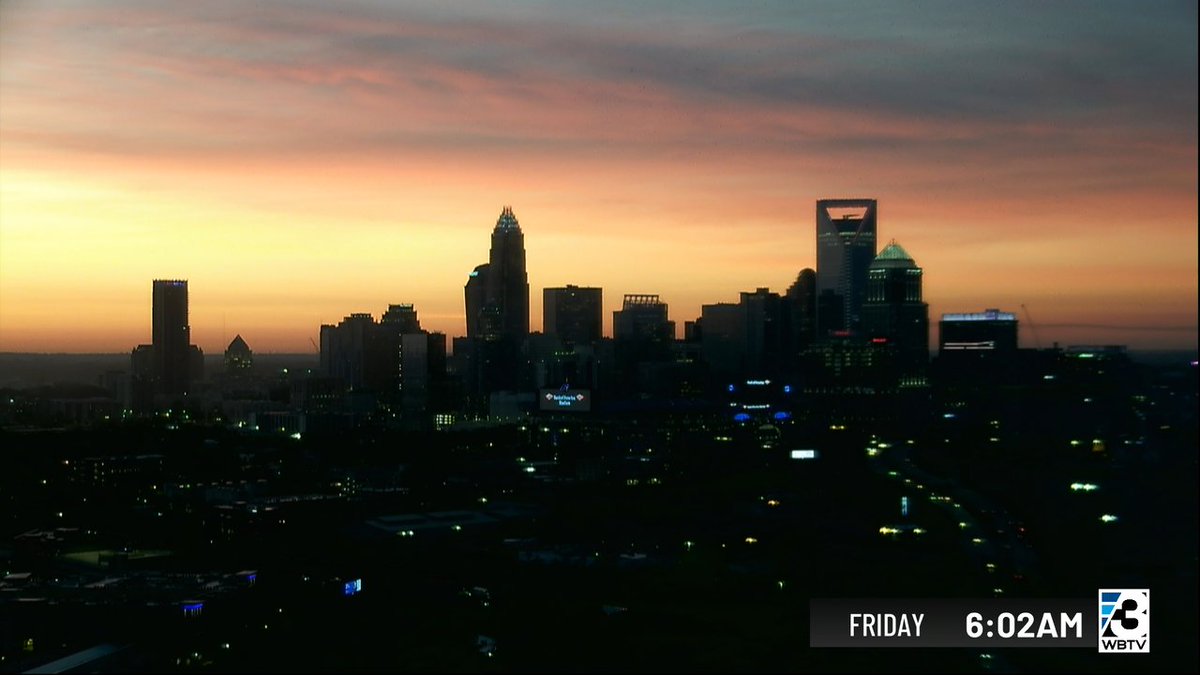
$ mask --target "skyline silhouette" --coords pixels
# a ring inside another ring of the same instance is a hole
[[[930,314],[1027,306],[1044,343],[1124,343],[1136,348],[1194,349],[1197,339],[1195,6],[1166,4],[1143,8],[1063,4],[1041,8],[1035,22],[1021,6],[855,9],[810,4],[733,10],[697,3],[681,8],[631,6],[608,13],[585,6],[345,4],[337,13],[310,5],[213,3],[185,8],[85,2],[5,5],[0,67],[0,351],[120,352],[147,333],[145,280],[170,276],[191,280],[194,343],[213,353],[239,332],[263,351],[308,353],[317,325],[398,302],[416,304],[430,330],[466,334],[460,287],[481,256],[479,238],[501,204],[514,204],[528,238],[531,330],[541,329],[541,289],[571,284],[605,288],[604,333],[624,294],[660,294],[679,323],[699,316],[701,306],[761,287],[783,292],[801,268],[817,266],[811,207],[816,199],[868,195],[879,201],[878,242],[896,238],[922,262]]]

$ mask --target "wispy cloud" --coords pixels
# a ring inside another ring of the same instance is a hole
[[[721,3],[567,3],[231,2],[72,1],[0,4],[0,170],[40,172],[68,183],[107,178],[138,189],[165,190],[303,221],[316,215],[364,223],[402,202],[411,218],[448,221],[444,203],[516,193],[549,210],[561,231],[681,241],[680,258],[711,256],[682,233],[704,231],[732,252],[731,225],[766,240],[810,222],[811,199],[832,194],[869,194],[883,199],[884,211],[940,265],[954,265],[953,248],[1001,239],[1011,252],[1096,233],[1122,257],[1139,227],[1167,233],[1181,250],[1195,245],[1197,133],[1195,4],[763,3],[732,8]],[[733,284],[752,277],[755,265],[725,261],[721,269],[742,269]],[[791,269],[810,263],[811,248],[798,248]],[[738,254],[745,259],[782,249],[763,245]],[[1194,302],[1195,292],[1177,285],[1174,294]],[[716,291],[707,279],[696,293]]]

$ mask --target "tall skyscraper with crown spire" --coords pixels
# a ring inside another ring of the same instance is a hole
[[[498,330],[502,336],[520,341],[529,336],[529,290],[523,234],[511,207],[506,206],[502,210],[491,236],[491,245],[488,270],[485,282],[485,309],[490,304],[497,316]]]
[[[526,269],[523,233],[511,208],[505,206],[492,233],[489,262],[476,267],[469,276],[465,289],[467,337],[494,341],[502,337],[523,340],[529,335],[529,287]]]
[[[518,362],[521,345],[529,337],[529,290],[523,234],[511,207],[504,206],[492,232],[489,261],[476,267],[470,274],[464,289],[465,296],[467,339],[462,345],[465,353],[458,357],[464,361],[463,371],[469,395],[480,396],[490,392],[516,389],[520,370]]]

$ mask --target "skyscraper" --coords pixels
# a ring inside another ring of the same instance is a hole
[[[445,334],[430,333],[421,328],[417,313],[412,304],[390,304],[378,324],[370,313],[352,313],[337,324],[321,325],[320,364],[322,376],[339,379],[348,390],[362,395],[364,400],[374,397],[375,403],[406,414],[418,414],[426,409],[431,399],[431,391],[441,386],[445,372]]]
[[[817,334],[816,324],[818,308],[816,289],[816,271],[810,268],[801,269],[795,281],[787,290],[784,297],[785,311],[788,318],[783,365],[784,371],[789,374],[797,372],[801,362],[801,353],[815,342]]]
[[[876,254],[877,201],[873,199],[831,199],[816,201],[817,268],[816,288],[819,299],[818,307],[828,306],[825,312],[817,311],[818,336],[828,335],[831,331],[856,330],[861,329],[861,313],[867,282],[867,270]],[[839,302],[841,306],[840,318],[831,305]],[[828,293],[841,297],[830,299]]]
[[[975,313],[951,313],[943,314],[940,323],[939,355],[973,353],[973,354],[994,353],[1010,356],[1018,350],[1018,321],[1015,314],[994,309],[988,309],[983,312]]]
[[[893,241],[870,263],[865,300],[862,310],[863,333],[874,340],[882,340],[895,346],[901,376],[915,376],[923,373],[929,358],[928,306],[922,299],[922,270],[902,247]]]
[[[544,288],[543,296],[544,334],[554,336],[569,346],[590,344],[600,340],[602,331],[602,288],[568,285],[560,288]]]
[[[252,351],[243,338],[239,334],[231,341],[224,354],[224,361],[227,374],[232,375],[242,374],[251,370],[253,366],[253,356]]]
[[[789,323],[788,317],[785,312],[782,298],[779,294],[770,292],[768,288],[759,288],[754,292],[741,292],[740,297],[740,305],[743,309],[745,320],[744,371],[748,376],[760,378],[778,376],[781,372]]]
[[[511,207],[504,207],[492,233],[489,266],[485,279],[486,303],[499,310],[499,331],[502,336],[520,341],[529,335],[529,290],[523,234]]]
[[[668,305],[660,300],[659,295],[639,294],[625,294],[622,309],[614,312],[613,329],[614,351],[621,385],[627,389],[636,388],[644,392],[649,382],[642,372],[647,364],[670,361],[675,334],[675,324],[668,319]]]
[[[190,329],[188,322],[188,288],[186,280],[153,280],[152,316],[153,375],[156,385],[156,392],[168,396],[176,396],[186,393],[190,384],[190,362],[191,358]]]
[[[660,300],[659,295],[637,294],[625,294],[622,309],[614,312],[614,341],[619,342],[640,342],[659,345],[668,345],[675,338],[675,323],[668,320],[668,305]]]
[[[464,288],[466,309],[467,340],[461,353],[456,348],[456,359],[463,362],[462,374],[469,398],[481,402],[490,392],[517,389],[521,369],[519,363],[522,345],[529,335],[529,290],[523,234],[511,207],[505,206],[492,232],[489,262],[475,267]]]
[[[478,266],[470,273],[465,287],[466,327],[467,338],[473,338],[482,337],[486,331],[481,324],[481,319],[486,301],[486,282],[489,268],[489,264],[485,263]]]

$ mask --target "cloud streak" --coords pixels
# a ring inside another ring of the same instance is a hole
[[[1179,307],[1194,301],[1194,251],[1197,144],[1195,5],[971,4],[871,5],[781,3],[731,9],[699,3],[647,5],[411,3],[210,2],[206,3],[78,2],[6,3],[0,10],[0,171],[71,185],[101,184],[120,194],[148,193],[176,199],[180,209],[218,209],[248,223],[291,220],[308,232],[342,220],[341,233],[370,231],[389,220],[467,227],[493,201],[516,197],[568,235],[607,232],[616,240],[637,233],[679,246],[678,262],[712,257],[690,234],[702,232],[715,250],[735,250],[741,236],[759,243],[720,266],[728,276],[695,279],[687,308],[764,283],[784,283],[812,261],[811,204],[815,198],[850,193],[880,197],[887,226],[927,252],[925,258],[983,295],[954,257],[956,248],[1002,241],[1009,261],[1070,240],[1092,237],[1110,247],[1096,257],[1125,258],[1141,229],[1172,245],[1169,291]],[[2,237],[29,217],[35,203],[10,192]],[[753,280],[755,255],[766,256],[779,279]]]

